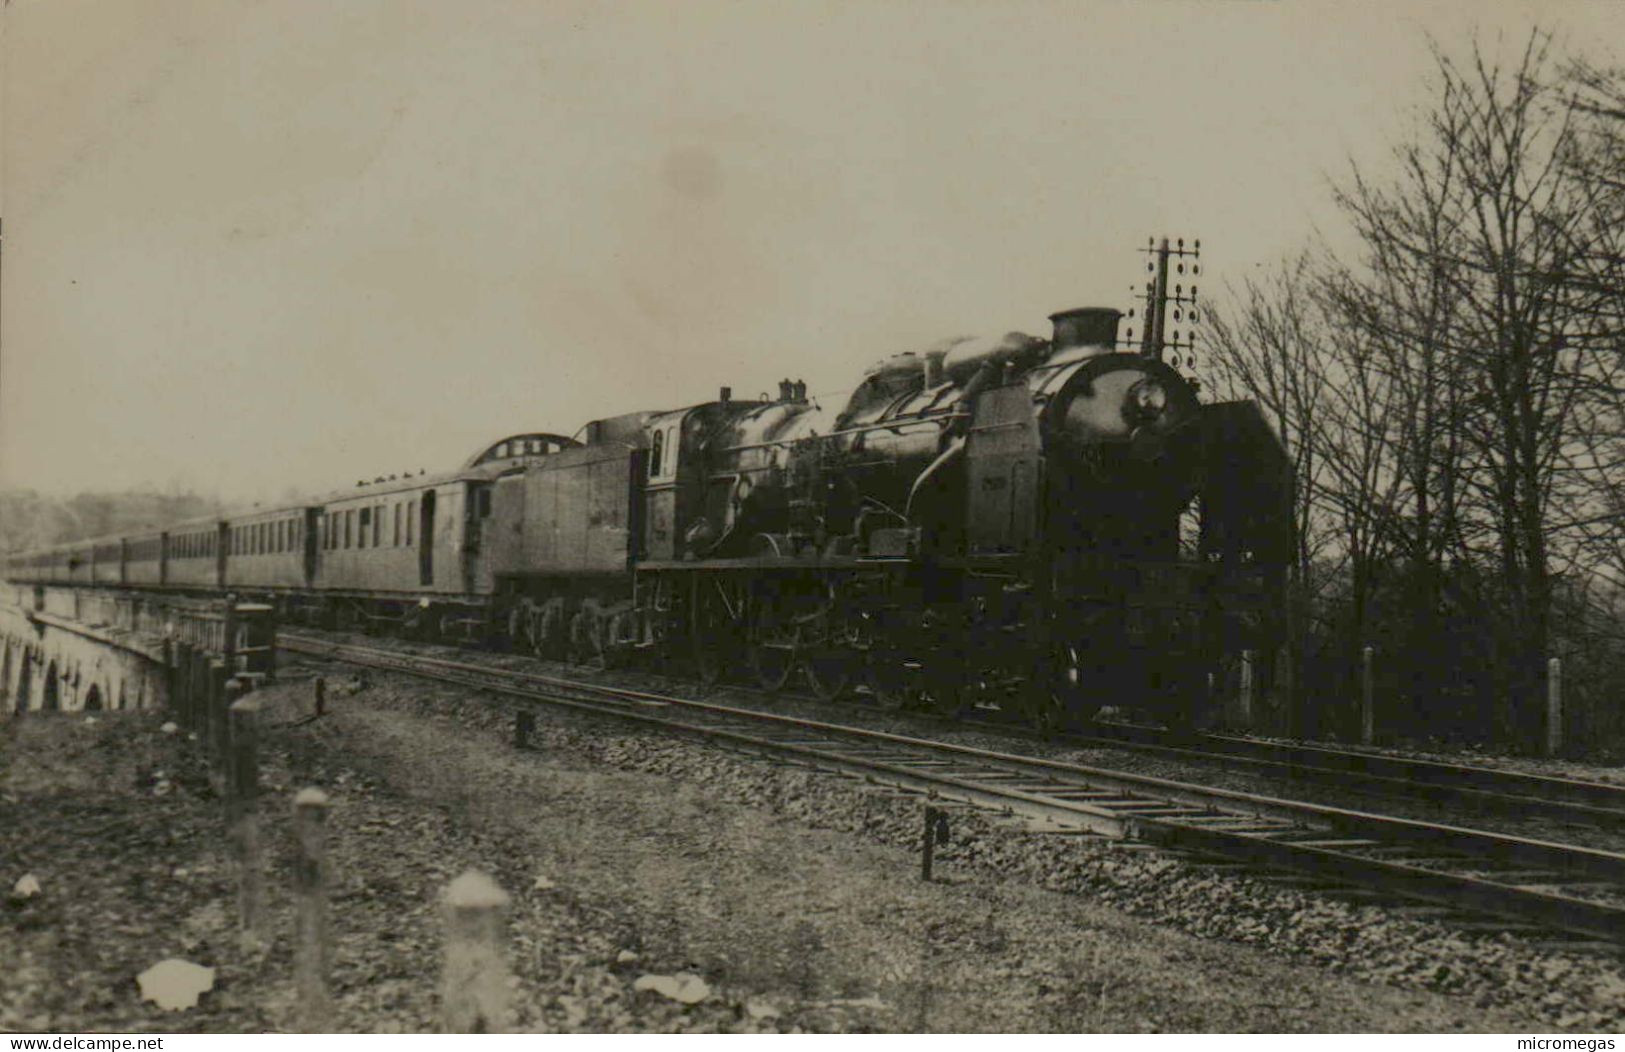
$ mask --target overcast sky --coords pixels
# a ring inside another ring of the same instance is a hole
[[[571,433],[590,418],[707,400],[723,383],[746,395],[799,376],[815,391],[845,390],[879,357],[958,334],[1048,330],[1047,313],[1079,305],[1128,306],[1147,234],[1202,237],[1209,289],[1275,260],[1330,223],[1327,186],[1352,157],[1377,164],[1426,94],[1428,32],[1453,49],[1474,32],[1520,45],[1537,17],[1574,48],[1625,41],[1625,3],[1160,2],[563,2],[308,0],[12,0],[4,10],[3,314],[0,318],[0,484],[66,493],[157,484],[248,500],[330,488],[384,473],[451,467],[486,442],[525,429]]]

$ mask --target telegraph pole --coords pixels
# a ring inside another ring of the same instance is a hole
[[[1176,369],[1192,369],[1195,364],[1196,327],[1200,322],[1197,285],[1191,282],[1201,274],[1200,239],[1193,240],[1188,248],[1185,238],[1163,239],[1150,238],[1144,252],[1148,258],[1146,267],[1149,277],[1143,287],[1142,329],[1138,352],[1159,362],[1165,360]],[[1127,342],[1133,344],[1134,330],[1129,328],[1126,335]],[[1137,312],[1131,308],[1129,315],[1131,321]]]

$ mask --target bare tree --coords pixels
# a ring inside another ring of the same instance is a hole
[[[1270,283],[1248,283],[1214,333],[1223,382],[1253,395],[1275,416],[1305,484],[1298,516],[1306,547],[1299,550],[1299,579],[1309,583],[1318,555],[1332,553],[1333,579],[1346,589],[1346,631],[1362,637],[1381,619],[1403,643],[1406,688],[1420,705],[1440,696],[1453,678],[1438,657],[1454,647],[1458,666],[1495,665],[1494,728],[1512,740],[1539,740],[1544,663],[1551,650],[1555,583],[1603,552],[1625,586],[1625,389],[1620,386],[1621,256],[1625,97],[1619,78],[1582,67],[1557,71],[1548,34],[1535,32],[1511,63],[1502,66],[1477,46],[1460,63],[1436,48],[1435,89],[1416,129],[1379,176],[1357,165],[1336,198],[1359,240],[1358,252],[1292,264]],[[1386,611],[1376,619],[1370,605],[1379,595]]]

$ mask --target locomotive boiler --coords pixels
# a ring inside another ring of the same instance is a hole
[[[1090,308],[1056,313],[1049,340],[1014,332],[990,339],[962,339],[878,362],[843,403],[821,406],[787,380],[778,399],[740,404],[726,399],[652,420],[651,473],[676,470],[673,486],[650,501],[651,555],[638,569],[644,606],[686,612],[687,625],[667,619],[666,631],[688,637],[704,676],[741,654],[762,686],[780,687],[800,670],[820,694],[837,695],[858,685],[879,701],[954,709],[971,703],[1021,709],[1041,722],[1078,717],[1103,704],[1131,705],[1180,716],[1225,673],[1226,654],[1272,651],[1288,540],[1289,474],[1275,438],[1250,403],[1200,405],[1191,384],[1155,357],[1116,351],[1117,310]]]

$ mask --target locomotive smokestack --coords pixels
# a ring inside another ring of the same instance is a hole
[[[1053,326],[1052,350],[1057,352],[1077,347],[1098,347],[1108,351],[1115,349],[1118,327],[1122,312],[1112,308],[1091,307],[1074,309],[1055,313],[1050,316]]]

